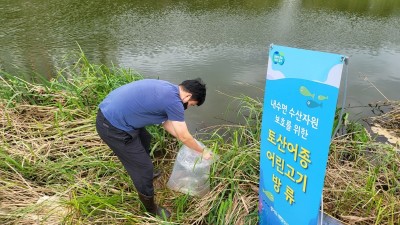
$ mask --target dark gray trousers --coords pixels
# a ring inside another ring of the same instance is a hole
[[[154,196],[153,179],[153,165],[149,154],[150,150],[151,134],[149,134],[145,128],[136,129],[129,133],[119,129],[110,124],[108,120],[104,116],[100,109],[97,114],[96,123],[96,128],[99,135],[104,142],[112,149],[127,171],[137,191],[147,196]]]

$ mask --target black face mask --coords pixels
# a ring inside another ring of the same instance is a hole
[[[187,109],[188,105],[188,103],[184,103],[182,102],[184,109],[185,111]]]

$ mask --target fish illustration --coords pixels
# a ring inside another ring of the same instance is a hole
[[[323,101],[323,100],[327,100],[328,98],[328,96],[318,95],[318,100]]]
[[[322,103],[318,104],[318,103],[312,100],[308,100],[306,103],[309,108],[311,108],[322,107]]]
[[[315,94],[312,94],[305,86],[301,86],[300,89],[300,93],[305,96],[310,96],[314,99]]]
[[[264,189],[263,188],[263,192],[268,198],[270,200],[273,202],[274,201],[274,197],[271,192],[267,191]]]

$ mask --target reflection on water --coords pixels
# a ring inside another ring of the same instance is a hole
[[[327,1],[321,0],[317,1],[313,0],[302,0],[302,7],[307,9],[320,10],[330,10],[338,12],[345,12],[353,14],[365,15],[372,16],[381,16],[383,17],[390,16],[393,14],[399,15],[400,2],[396,0],[375,0],[355,1],[343,0]]]
[[[2,13],[0,20],[0,68],[11,73],[18,71],[35,71],[50,77],[55,74],[55,68],[63,67],[62,60],[80,45],[91,62],[133,68],[147,77],[157,77],[177,83],[188,78],[201,77],[208,83],[208,94],[206,104],[188,113],[189,120],[193,121],[192,129],[223,122],[220,118],[231,120],[229,105],[230,99],[218,92],[236,96],[241,94],[262,98],[265,78],[268,47],[271,43],[296,47],[342,54],[350,57],[347,102],[353,105],[365,105],[372,101],[385,99],[359,76],[366,76],[390,99],[398,99],[399,95],[396,88],[399,84],[400,58],[400,0],[340,0],[336,1],[316,0],[255,0],[251,1],[195,0],[140,1],[136,0],[106,1],[79,1],[75,0],[49,1],[3,0],[0,9]]]

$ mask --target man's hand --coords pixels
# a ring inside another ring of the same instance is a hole
[[[202,155],[203,158],[207,160],[208,160],[212,159],[213,155],[213,154],[206,146],[203,150]]]

